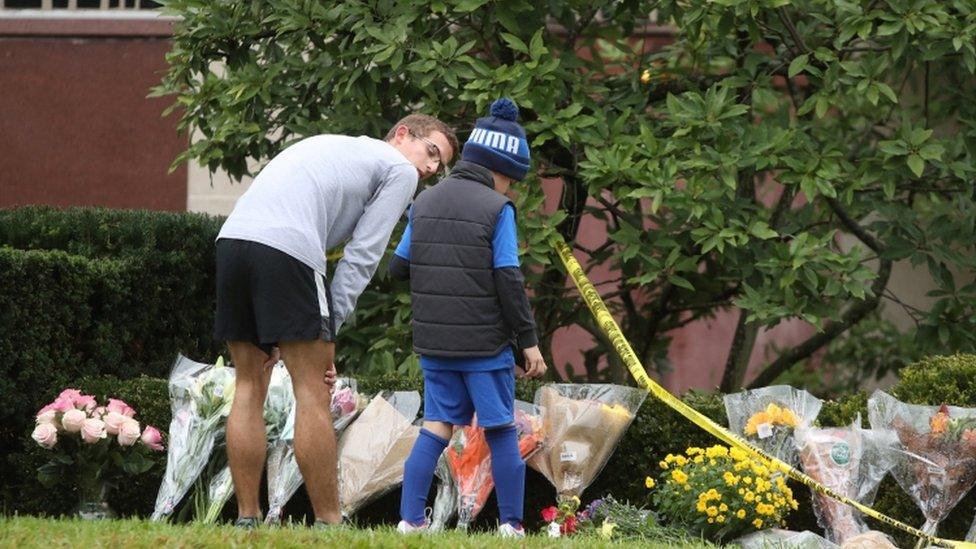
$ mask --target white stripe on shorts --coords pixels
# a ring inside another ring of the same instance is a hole
[[[316,282],[318,301],[320,312],[320,316],[329,318],[330,314],[326,291],[324,283],[324,278],[320,274],[312,272]]]

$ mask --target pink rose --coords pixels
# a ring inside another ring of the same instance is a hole
[[[73,401],[76,408],[82,409],[88,412],[92,411],[97,407],[97,403],[94,397],[89,395],[80,395],[75,397]]]
[[[47,410],[39,413],[38,414],[35,419],[37,424],[53,424],[56,418],[56,412],[52,409]]]
[[[62,391],[57,398],[60,399],[64,399],[73,402],[77,397],[81,396],[81,392],[76,389],[70,389],[70,388]]]
[[[81,410],[72,408],[65,412],[62,417],[61,422],[64,429],[68,432],[78,432],[82,430],[83,424],[88,418],[85,412]]]
[[[356,407],[356,400],[355,393],[349,388],[342,389],[333,396],[332,403],[332,407],[340,412],[341,415],[347,415],[355,411]]]
[[[118,435],[123,424],[130,419],[118,412],[111,411],[102,419],[105,423],[107,433],[110,435]]]
[[[140,439],[140,427],[138,422],[132,419],[128,419],[122,423],[119,429],[118,436],[118,443],[122,446],[130,446]]]
[[[57,443],[57,429],[50,423],[39,423],[35,428],[32,434],[32,438],[41,446],[48,449],[52,448]]]
[[[154,451],[163,451],[164,447],[162,443],[162,435],[158,429],[152,426],[146,426],[141,436],[142,443]]]
[[[107,407],[106,407],[109,412],[116,412],[122,415],[130,418],[135,415],[135,410],[131,408],[128,404],[121,400],[110,398]]]
[[[41,409],[38,414],[51,410],[62,413],[75,407],[74,406],[70,398],[63,398],[59,396],[59,397]]]
[[[106,415],[107,411],[106,406],[99,406],[94,409],[92,413],[92,417],[96,417],[104,420],[104,416]]]
[[[101,419],[89,418],[84,420],[81,431],[81,435],[84,442],[91,444],[97,443],[102,439],[106,438],[105,424]]]

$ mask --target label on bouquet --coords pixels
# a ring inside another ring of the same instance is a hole
[[[557,538],[561,536],[561,531],[560,524],[556,522],[550,522],[547,529],[549,537],[553,538]]]
[[[762,423],[757,426],[757,434],[760,439],[764,439],[773,436],[773,428],[771,423]]]
[[[560,453],[560,461],[562,462],[577,461],[577,452],[565,451]]]
[[[847,442],[841,441],[834,444],[830,452],[830,457],[834,463],[840,466],[845,466],[850,463],[851,455],[851,449]]]

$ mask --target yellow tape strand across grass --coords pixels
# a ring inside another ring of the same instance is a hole
[[[784,462],[751,445],[747,441],[693,409],[650,378],[597,291],[586,275],[570,249],[561,237],[553,236],[551,242],[593,316],[638,384],[654,396],[698,426],[725,443],[742,450],[752,456],[770,464],[773,469],[780,471],[813,490],[858,509],[864,514],[893,527],[900,529],[932,544],[965,549],[976,549],[976,543],[948,540],[936,537],[892,518],[832,490]]]

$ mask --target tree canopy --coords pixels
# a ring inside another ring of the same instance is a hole
[[[495,97],[510,96],[519,104],[532,147],[533,174],[519,191],[521,233],[540,334],[545,345],[557,328],[577,324],[594,335],[595,345],[586,355],[589,377],[622,381],[626,373],[570,289],[546,242],[554,230],[573,243],[583,216],[593,216],[606,224],[609,238],[597,248],[575,247],[587,269],[609,264],[619,281],[601,286],[631,343],[649,368],[665,367],[669,332],[727,308],[740,313],[721,388],[767,384],[820,349],[830,348],[828,356],[857,361],[862,375],[881,373],[918,353],[976,350],[976,213],[973,181],[976,168],[976,3],[970,0],[805,0],[555,1],[550,2],[463,0],[313,2],[300,0],[232,2],[165,0],[165,8],[183,17],[176,27],[169,70],[154,94],[174,94],[181,127],[197,134],[179,161],[192,160],[241,178],[250,161],[264,162],[297,138],[325,132],[382,135],[402,115],[417,110],[439,117],[458,129],[461,140]],[[410,368],[409,296],[381,274],[361,300],[354,324],[340,340],[340,354],[365,368]],[[780,352],[753,381],[743,376],[759,330],[796,317],[818,328],[808,340]],[[903,261],[926,268],[936,284],[931,307],[910,306],[888,288],[894,263]],[[543,214],[540,178],[562,179],[556,214]],[[905,334],[877,316],[880,306],[905,308],[915,326]],[[661,31],[671,34],[666,47],[648,46]],[[597,372],[599,357],[607,355],[610,367]]]

